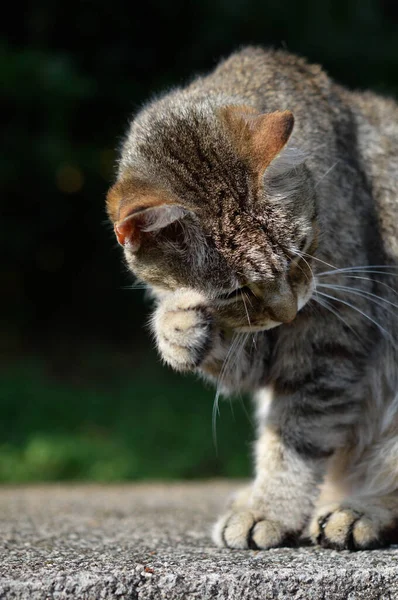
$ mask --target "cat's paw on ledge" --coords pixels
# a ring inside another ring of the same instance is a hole
[[[218,546],[239,549],[266,549],[276,547],[283,545],[290,545],[294,536],[288,535],[282,524],[276,521],[268,520],[261,512],[246,509],[244,510],[230,511],[220,518],[215,525],[213,531],[213,540]]]
[[[385,546],[388,542],[388,531],[393,528],[396,520],[390,507],[370,504],[366,506],[353,502],[350,506],[347,502],[341,505],[337,504],[321,507],[315,514],[310,524],[309,533],[313,542],[326,548],[341,550],[345,549],[352,550],[365,550]]]
[[[178,371],[186,371],[195,369],[202,363],[211,349],[214,328],[214,324],[212,312],[208,304],[202,295],[194,290],[184,289],[169,295],[161,301],[154,315],[152,324],[160,354],[165,362]]]

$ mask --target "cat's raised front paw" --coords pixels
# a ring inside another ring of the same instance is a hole
[[[341,550],[345,549],[352,550],[362,550],[385,546],[388,542],[388,531],[393,525],[393,520],[386,510],[371,505],[367,507],[351,505],[332,505],[323,507],[318,510],[311,522],[309,531],[312,541],[326,548]]]
[[[277,521],[268,520],[263,513],[253,510],[245,509],[241,510],[231,511],[220,518],[213,530],[213,540],[218,546],[239,549],[266,549],[287,544],[292,542],[294,536],[288,535],[282,525]]]
[[[159,351],[165,362],[178,371],[192,370],[199,366],[207,355],[211,348],[214,329],[214,325],[212,312],[204,297],[194,290],[180,290],[163,299],[155,312],[153,320],[153,326]]]

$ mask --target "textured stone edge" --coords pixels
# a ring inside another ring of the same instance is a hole
[[[168,600],[229,600],[233,599],[252,600],[301,598],[312,600],[344,600],[348,598],[357,600],[373,600],[398,598],[398,566],[380,570],[374,569],[349,570],[337,569],[313,574],[301,573],[298,569],[286,568],[278,570],[274,569],[268,571],[251,569],[241,573],[235,569],[229,573],[212,573],[196,576],[191,571],[185,575],[180,573],[161,574],[129,571],[114,572],[102,575],[84,571],[73,576],[60,575],[47,580],[45,574],[29,582],[14,581],[3,578],[0,582],[0,598],[13,599],[47,600],[51,598],[62,600],[76,599],[83,600],[94,600],[116,598],[124,598],[134,600],[158,600],[164,598]]]

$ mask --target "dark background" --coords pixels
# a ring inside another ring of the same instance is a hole
[[[178,377],[159,365],[145,327],[149,308],[140,291],[128,289],[133,279],[126,273],[104,211],[105,194],[114,176],[115,152],[131,115],[152,95],[213,67],[219,59],[246,42],[285,48],[322,64],[335,79],[351,87],[366,88],[398,96],[398,2],[394,0],[182,0],[134,2],[38,0],[8,4],[0,42],[0,76],[4,88],[2,114],[3,151],[0,158],[1,201],[1,286],[0,481],[79,478],[99,480],[134,479],[148,477],[189,477],[248,474],[250,443],[254,436],[244,399],[222,404],[218,425],[218,452],[212,440],[211,419],[214,393],[190,377]]]

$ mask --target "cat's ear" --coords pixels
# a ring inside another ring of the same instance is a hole
[[[284,148],[290,138],[294,125],[294,115],[288,110],[262,114],[257,112],[254,108],[247,106],[224,106],[221,110],[221,117],[234,140],[237,150],[243,158],[247,160],[255,172],[262,176],[265,170]]]
[[[114,224],[114,230],[119,244],[134,252],[139,249],[146,235],[150,235],[162,229],[181,218],[187,213],[186,209],[176,203],[174,199],[170,199],[164,194],[158,193],[148,186],[130,180],[116,183],[107,194],[107,211]]]
[[[141,245],[146,234],[152,233],[164,228],[174,222],[182,218],[187,212],[184,208],[177,205],[161,204],[157,206],[151,206],[147,208],[141,207],[131,212],[122,220],[115,223],[114,228],[117,239],[120,245],[134,252],[138,250]]]

